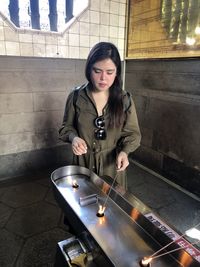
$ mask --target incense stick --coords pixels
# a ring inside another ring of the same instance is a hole
[[[175,240],[179,240],[178,239],[185,236],[187,234],[182,234],[181,236],[174,240],[169,243],[160,249],[150,256],[151,257],[153,257],[158,254],[158,253],[166,248],[175,242],[177,241]],[[191,228],[197,228],[200,224],[199,222],[198,224]]]
[[[113,180],[112,184],[111,185],[108,193],[105,201],[103,206],[104,208],[108,200],[111,190],[113,187],[117,178],[118,172],[117,172],[114,179]]]
[[[171,253],[176,251],[190,247],[193,245],[200,243],[199,239],[198,241],[194,242],[195,243],[190,243],[186,246],[184,247],[180,247],[164,253],[158,255],[153,257],[151,256],[147,258],[151,258],[151,260],[155,259],[160,257]]]

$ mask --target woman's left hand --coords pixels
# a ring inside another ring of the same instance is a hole
[[[124,171],[127,167],[129,164],[128,155],[124,152],[122,151],[118,154],[116,162],[117,167],[117,171]]]

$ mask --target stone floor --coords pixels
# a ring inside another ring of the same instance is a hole
[[[178,186],[172,183],[168,180],[163,177],[139,164],[136,162],[132,162],[128,169],[128,181],[129,191],[163,219],[166,223],[182,234],[190,228],[198,225],[198,229],[200,230],[200,200],[197,196],[192,194]]]
[[[50,172],[45,172],[38,175],[33,175],[29,177],[25,177],[12,181],[0,182],[0,189],[0,267],[31,267],[36,266],[38,267],[53,266],[55,258],[57,242],[65,239],[70,236],[69,230],[67,226],[63,224],[63,215],[55,200],[51,189],[50,178]],[[153,173],[132,162],[129,167],[128,172],[128,180],[129,190],[138,198],[153,210],[157,212],[162,218],[183,232],[189,227],[196,224],[200,221],[200,200],[194,196],[175,187]]]
[[[0,236],[0,266],[3,267],[17,266],[15,267],[42,266],[53,266],[55,257],[57,242],[65,239],[70,236],[68,229],[63,223],[63,216],[61,211],[54,199],[51,188],[50,181],[50,173],[43,173],[34,177],[29,177],[25,180],[20,180],[14,183],[6,183],[0,184]]]

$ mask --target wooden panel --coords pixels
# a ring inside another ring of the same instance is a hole
[[[200,5],[199,0],[192,4],[185,0],[179,1],[141,0],[130,0],[129,3],[128,26],[127,39],[127,49],[126,58],[161,58],[184,57],[200,56],[200,33],[196,30],[200,29],[199,17],[200,11]]]

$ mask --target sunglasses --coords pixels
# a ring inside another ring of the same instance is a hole
[[[105,140],[106,138],[105,123],[104,117],[102,116],[97,117],[94,121],[94,124],[98,129],[95,130],[94,135],[95,133],[95,138],[98,140]]]

